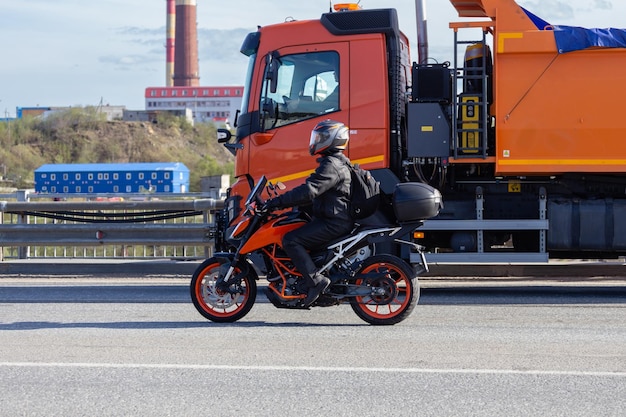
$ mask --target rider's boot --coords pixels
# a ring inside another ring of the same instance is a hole
[[[316,273],[311,276],[312,285],[309,287],[306,298],[305,298],[303,303],[305,308],[311,306],[317,299],[321,294],[330,284],[330,279],[319,273]]]

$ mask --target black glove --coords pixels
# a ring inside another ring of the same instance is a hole
[[[281,208],[281,206],[279,198],[271,198],[266,201],[263,206],[263,210],[266,211],[273,211],[279,208]]]

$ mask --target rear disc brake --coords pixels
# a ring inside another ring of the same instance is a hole
[[[397,289],[396,283],[392,278],[388,277],[383,277],[375,279],[371,282],[371,298],[373,303],[381,305],[389,304],[391,302],[397,297],[398,290]]]

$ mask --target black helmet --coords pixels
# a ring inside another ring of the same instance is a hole
[[[317,124],[312,131],[309,146],[309,151],[311,155],[332,153],[341,150],[345,149],[349,140],[349,128],[340,122],[328,119]]]

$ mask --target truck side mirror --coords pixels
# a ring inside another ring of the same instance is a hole
[[[274,119],[276,116],[276,107],[277,107],[276,103],[273,99],[269,98],[264,98],[262,102],[262,105],[261,109],[264,115],[270,119]]]
[[[220,128],[221,129],[217,129],[217,139],[218,143],[224,143],[228,142],[231,138],[232,134],[228,129]]]
[[[269,89],[271,93],[276,93],[277,89],[278,77],[278,71],[281,63],[280,62],[279,55],[277,51],[269,53],[266,57],[266,61],[267,67],[265,77],[266,80],[269,81]]]
[[[272,69],[273,73],[272,75],[272,79],[270,81],[270,91],[272,94],[276,93],[277,89],[277,84],[278,76],[277,65],[271,65],[276,69]]]

